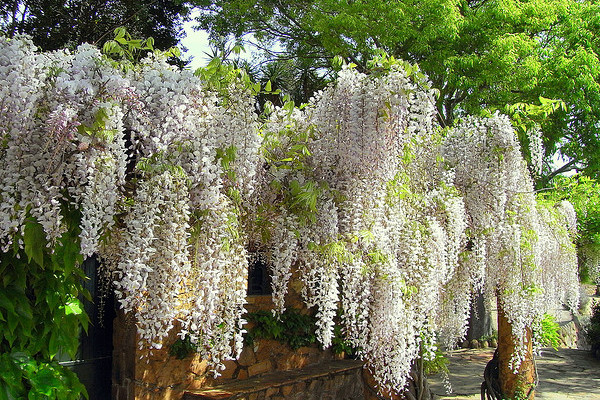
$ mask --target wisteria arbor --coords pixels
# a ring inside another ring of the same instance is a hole
[[[318,339],[324,347],[330,346],[336,313],[341,309],[343,333],[364,358],[382,391],[403,389],[413,361],[440,342],[450,347],[464,336],[472,294],[482,291],[499,302],[517,350],[506,361],[514,372],[527,361],[529,333],[544,312],[564,302],[574,308],[578,296],[575,255],[570,239],[575,214],[569,204],[551,205],[537,203],[529,175],[508,118],[498,115],[485,119],[469,118],[444,130],[436,124],[434,93],[416,67],[384,58],[374,61],[376,73],[365,75],[344,67],[337,80],[302,109],[287,106],[273,110],[264,122],[253,113],[253,87],[244,76],[231,72],[216,89],[188,71],[174,69],[158,56],[151,56],[136,65],[115,64],[87,44],[73,52],[36,53],[28,39],[0,39],[0,177],[0,245],[10,267],[24,271],[50,257],[60,273],[70,273],[51,254],[61,253],[67,261],[98,253],[123,309],[135,315],[142,346],[160,348],[176,317],[184,322],[180,336],[187,336],[218,372],[223,360],[236,356],[241,349],[249,247],[262,249],[269,255],[275,312],[281,312],[292,268],[300,271],[305,303],[316,310]],[[2,338],[2,351],[31,351],[28,341]]]

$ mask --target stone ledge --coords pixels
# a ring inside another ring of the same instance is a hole
[[[363,362],[356,360],[334,360],[308,366],[301,369],[274,372],[268,373],[258,377],[234,381],[226,384],[204,389],[196,390],[189,390],[184,393],[183,400],[218,400],[233,399],[237,398],[241,395],[245,395],[293,385],[299,382],[303,382],[328,377],[332,378],[337,375],[345,374],[363,368]]]

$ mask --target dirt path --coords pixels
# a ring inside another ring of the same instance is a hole
[[[542,351],[542,356],[536,359],[539,381],[536,391],[536,399],[547,400],[600,400],[600,360],[594,359],[588,351],[572,349],[560,349],[556,351],[549,349]],[[432,376],[430,378],[435,399],[460,400],[469,400],[480,399],[480,389],[483,371],[487,362],[492,358],[493,349],[483,350],[457,350],[448,356],[449,360],[450,381],[453,391],[450,395],[445,394],[445,388],[440,374]]]

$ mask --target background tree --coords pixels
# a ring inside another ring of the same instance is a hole
[[[185,1],[177,0],[155,0],[148,2],[137,0],[116,1],[112,0],[94,0],[90,1],[74,0],[9,0],[0,5],[0,32],[10,37],[18,33],[23,33],[31,35],[35,44],[43,50],[54,50],[65,47],[72,48],[85,42],[101,45],[106,41],[113,38],[113,30],[123,25],[133,37],[154,37],[155,48],[165,50],[176,45],[183,36],[182,20],[188,15],[189,7]]]
[[[572,203],[577,214],[577,238],[576,242],[578,251],[579,269],[580,278],[583,282],[594,283],[600,286],[600,188],[598,181],[585,176],[577,175],[570,177],[561,177],[554,182],[553,190],[543,193],[540,197],[554,201],[567,200]]]
[[[518,102],[537,104],[540,96],[565,100],[566,111],[557,112],[542,126],[545,149],[545,170],[540,179],[543,185],[558,173],[576,169],[596,177],[600,170],[600,146],[597,122],[600,108],[600,63],[598,58],[599,4],[593,1],[573,2],[562,0],[518,0],[502,1],[492,0],[364,1],[305,0],[298,2],[271,0],[250,1],[246,0],[223,1],[195,0],[204,12],[199,18],[200,26],[215,36],[232,35],[239,38],[249,34],[265,49],[274,41],[279,42],[283,51],[278,57],[313,60],[313,70],[331,68],[331,59],[338,54],[365,71],[367,61],[380,49],[405,60],[418,64],[440,91],[437,107],[440,121],[449,126],[457,116],[480,113],[487,109],[501,109]],[[565,163],[559,169],[552,164],[552,156],[563,155]]]

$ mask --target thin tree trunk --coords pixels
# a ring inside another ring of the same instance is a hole
[[[521,363],[516,373],[510,368],[510,362],[515,349],[515,344],[512,333],[512,328],[502,309],[500,302],[498,302],[498,360],[499,380],[500,388],[506,399],[534,399],[535,379],[535,365],[533,360],[532,343],[532,333],[529,327],[526,333],[527,346],[525,358]]]
[[[467,339],[469,342],[473,340],[479,340],[483,337],[490,337],[493,333],[493,323],[489,305],[485,305],[485,300],[483,294],[477,294],[472,302],[467,334]]]

